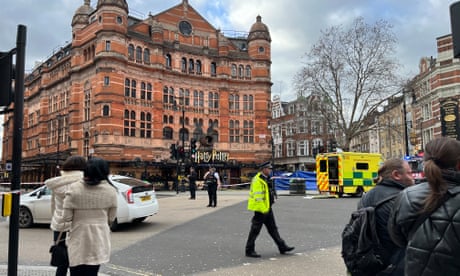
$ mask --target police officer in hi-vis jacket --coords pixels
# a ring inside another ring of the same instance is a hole
[[[271,208],[275,201],[275,188],[271,185],[269,185],[272,166],[269,161],[260,165],[261,171],[254,176],[251,183],[248,204],[248,210],[254,211],[254,215],[251,222],[252,222],[245,249],[246,256],[256,258],[261,257],[255,250],[255,241],[257,238],[263,225],[265,225],[268,232],[275,242],[276,243],[281,254],[294,250],[294,247],[286,245],[285,241],[281,238],[277,228],[273,212]]]

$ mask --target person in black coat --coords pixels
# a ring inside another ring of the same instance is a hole
[[[189,184],[190,195],[190,199],[194,200],[196,197],[196,186],[197,174],[194,168],[195,167],[190,167],[190,174],[187,176]]]
[[[384,263],[387,269],[377,275],[404,275],[403,262],[397,262],[403,259],[404,255],[404,251],[397,246],[391,239],[388,232],[387,225],[390,213],[398,193],[405,188],[414,184],[411,168],[407,162],[401,159],[388,159],[381,167],[378,172],[377,184],[374,188],[364,195],[358,204],[358,209],[363,207],[374,206],[380,201],[395,194],[395,198],[387,201],[379,206],[375,211],[376,225],[376,230],[384,251],[380,252]]]
[[[460,269],[460,149],[460,141],[450,138],[444,137],[432,140],[426,144],[424,156],[424,171],[428,182],[422,183],[406,189],[400,194],[390,215],[388,227],[390,236],[395,243],[401,247],[406,249],[405,268],[406,275],[460,275]],[[425,214],[429,216],[420,223],[416,223],[419,217],[424,218]],[[447,201],[443,198],[447,195]]]

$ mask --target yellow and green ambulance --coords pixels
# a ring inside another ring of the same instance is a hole
[[[327,193],[341,197],[344,194],[359,196],[373,188],[375,184],[373,180],[377,177],[377,173],[379,168],[383,162],[382,155],[377,153],[343,152],[334,152],[330,153],[324,153],[316,155],[316,176],[318,191],[322,194]]]

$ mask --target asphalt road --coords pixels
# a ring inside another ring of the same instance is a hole
[[[287,243],[296,247],[292,255],[280,255],[274,243],[264,228],[256,243],[256,250],[263,258],[257,259],[244,257],[244,247],[249,229],[252,212],[246,210],[247,191],[218,191],[218,208],[206,208],[207,198],[204,192],[199,192],[197,200],[188,200],[188,193],[170,193],[165,196],[159,193],[160,213],[149,218],[143,223],[135,225],[125,225],[112,235],[112,254],[110,263],[101,266],[101,272],[108,275],[278,275],[347,275],[340,254],[340,234],[351,213],[356,207],[358,199],[354,198],[328,199],[311,199],[307,196],[297,196],[281,195],[274,206],[274,211],[280,233]],[[32,229],[20,229],[19,254],[19,265],[47,266],[50,257],[47,251],[51,242],[51,233],[46,224]],[[6,222],[0,222],[0,248],[8,248],[8,227]],[[0,250],[0,264],[7,264],[7,250]]]

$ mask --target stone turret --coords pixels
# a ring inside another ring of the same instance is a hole
[[[73,29],[80,29],[86,26],[89,22],[89,16],[94,10],[90,5],[90,0],[84,0],[84,4],[78,8],[74,14],[71,25]]]
[[[127,0],[98,0],[97,7],[97,9],[99,9],[103,6],[105,5],[112,6],[116,6],[123,9],[128,15],[129,10],[128,9],[128,5],[126,1]]]
[[[262,22],[261,17],[259,14],[256,18],[256,22],[253,24],[251,28],[248,36],[248,40],[249,42],[255,40],[261,39],[266,41],[271,42],[271,39],[268,27],[263,23]]]

